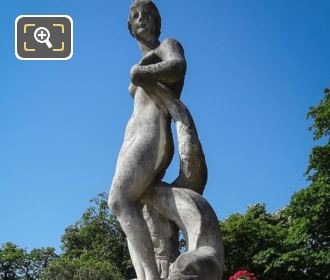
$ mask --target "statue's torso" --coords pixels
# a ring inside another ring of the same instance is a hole
[[[145,153],[149,155],[149,160],[153,160],[155,177],[164,171],[168,166],[173,158],[174,148],[171,127],[171,119],[167,113],[162,111],[159,107],[158,108],[142,88],[138,87],[135,93],[134,102],[134,110],[126,128],[124,142],[120,154],[120,158],[123,160],[129,160],[130,156],[134,156],[134,152],[138,149],[140,153]]]
[[[147,95],[144,89],[140,87],[136,87],[134,91],[130,93],[134,96],[134,110],[126,128],[124,142],[121,149],[118,164],[125,167],[125,162],[130,160],[138,154],[141,158],[141,162],[144,154],[148,156],[148,162],[151,162],[154,169],[149,171],[157,178],[164,172],[170,163],[173,157],[174,149],[171,127],[171,118],[168,113],[162,110],[160,106],[156,106],[155,101],[150,96],[157,93],[150,88]],[[168,88],[175,98],[179,98],[183,87],[184,79],[182,81],[178,81],[171,83],[162,83]],[[166,45],[169,41],[165,41],[152,51],[154,53],[158,56],[159,60],[156,58],[155,63],[166,60],[166,58],[168,49]]]

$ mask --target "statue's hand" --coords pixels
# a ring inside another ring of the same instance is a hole
[[[140,60],[139,65],[147,65],[154,64],[158,63],[162,61],[160,57],[153,51],[152,51],[148,53]]]
[[[137,64],[138,65],[135,65],[131,68],[130,75],[132,83],[136,86],[142,86],[144,82],[143,79],[142,75],[142,71],[141,66]]]

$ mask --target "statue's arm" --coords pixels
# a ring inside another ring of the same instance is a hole
[[[173,83],[178,82],[183,80],[185,75],[186,69],[186,62],[183,49],[179,42],[173,39],[167,39],[162,43],[161,48],[157,51],[160,53],[153,53],[149,54],[142,59],[141,63],[133,67],[131,71],[131,76],[132,82],[136,85],[140,85],[147,82],[156,82]],[[159,55],[161,61],[155,63],[155,56]]]

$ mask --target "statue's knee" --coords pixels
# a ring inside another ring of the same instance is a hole
[[[108,205],[111,210],[112,214],[114,215],[118,218],[123,215],[127,214],[127,211],[132,208],[132,203],[129,199],[126,193],[124,192],[119,191],[115,191],[110,193],[108,201]]]
[[[121,200],[119,196],[117,195],[112,195],[110,194],[108,201],[108,205],[111,210],[112,214],[116,216],[120,215],[120,211],[121,207],[122,207],[120,202]]]

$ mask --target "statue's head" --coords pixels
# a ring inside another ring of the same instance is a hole
[[[128,28],[132,36],[139,40],[139,41],[147,39],[151,37],[159,38],[161,31],[161,18],[158,10],[156,6],[152,1],[148,0],[136,0],[131,7],[128,20]]]

